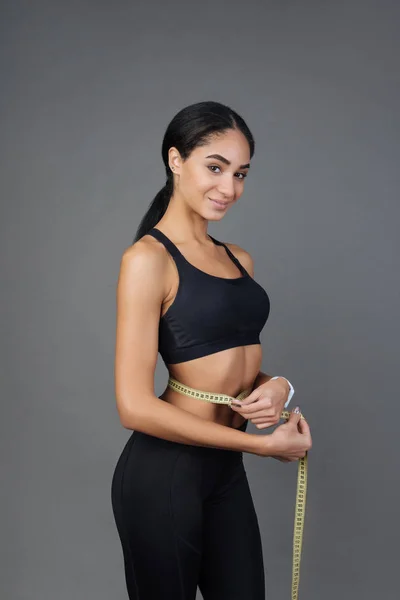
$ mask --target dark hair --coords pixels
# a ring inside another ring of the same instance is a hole
[[[227,106],[213,101],[203,101],[186,107],[177,113],[168,126],[164,135],[162,146],[162,158],[165,166],[167,179],[165,186],[161,189],[152,201],[138,228],[133,243],[148,233],[159,221],[166,211],[173,192],[173,175],[168,163],[168,152],[171,147],[176,147],[183,160],[187,159],[195,148],[207,144],[212,136],[236,128],[244,134],[250,146],[250,159],[253,155],[255,146],[253,137],[244,120],[233,110]]]

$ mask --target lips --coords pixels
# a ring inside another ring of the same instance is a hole
[[[226,207],[228,204],[228,202],[225,202],[210,198],[209,198],[212,202],[216,203],[218,206],[222,207]]]

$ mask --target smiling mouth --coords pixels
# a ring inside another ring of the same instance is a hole
[[[225,207],[230,203],[226,202],[220,201],[210,198],[209,198],[212,202],[216,203],[216,204],[221,207]]]

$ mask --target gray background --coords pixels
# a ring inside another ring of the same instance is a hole
[[[111,511],[110,486],[114,465],[130,433],[119,424],[114,397],[113,372],[115,325],[115,289],[121,253],[129,245],[148,204],[165,182],[160,150],[165,127],[176,112],[189,103],[211,99],[229,104],[246,119],[256,139],[256,151],[244,195],[220,224],[211,223],[209,232],[219,239],[242,245],[255,259],[256,276],[271,296],[271,315],[263,334],[263,371],[289,376],[296,389],[295,399],[311,424],[314,445],[309,458],[309,489],[301,571],[300,599],[397,599],[399,551],[399,382],[399,202],[399,2],[387,0],[202,2],[24,1],[1,2],[1,363],[2,400],[1,439],[1,598],[7,600],[125,600],[126,596],[121,549]],[[245,461],[263,538],[268,600],[290,599],[293,518],[297,466],[246,454]],[[158,393],[165,387],[167,371],[159,358],[156,383]]]

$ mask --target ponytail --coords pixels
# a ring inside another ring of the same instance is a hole
[[[168,175],[166,183],[162,189],[157,194],[152,201],[147,211],[140,222],[138,229],[134,238],[133,244],[149,232],[160,220],[167,210],[173,191],[173,182],[172,171]]]

